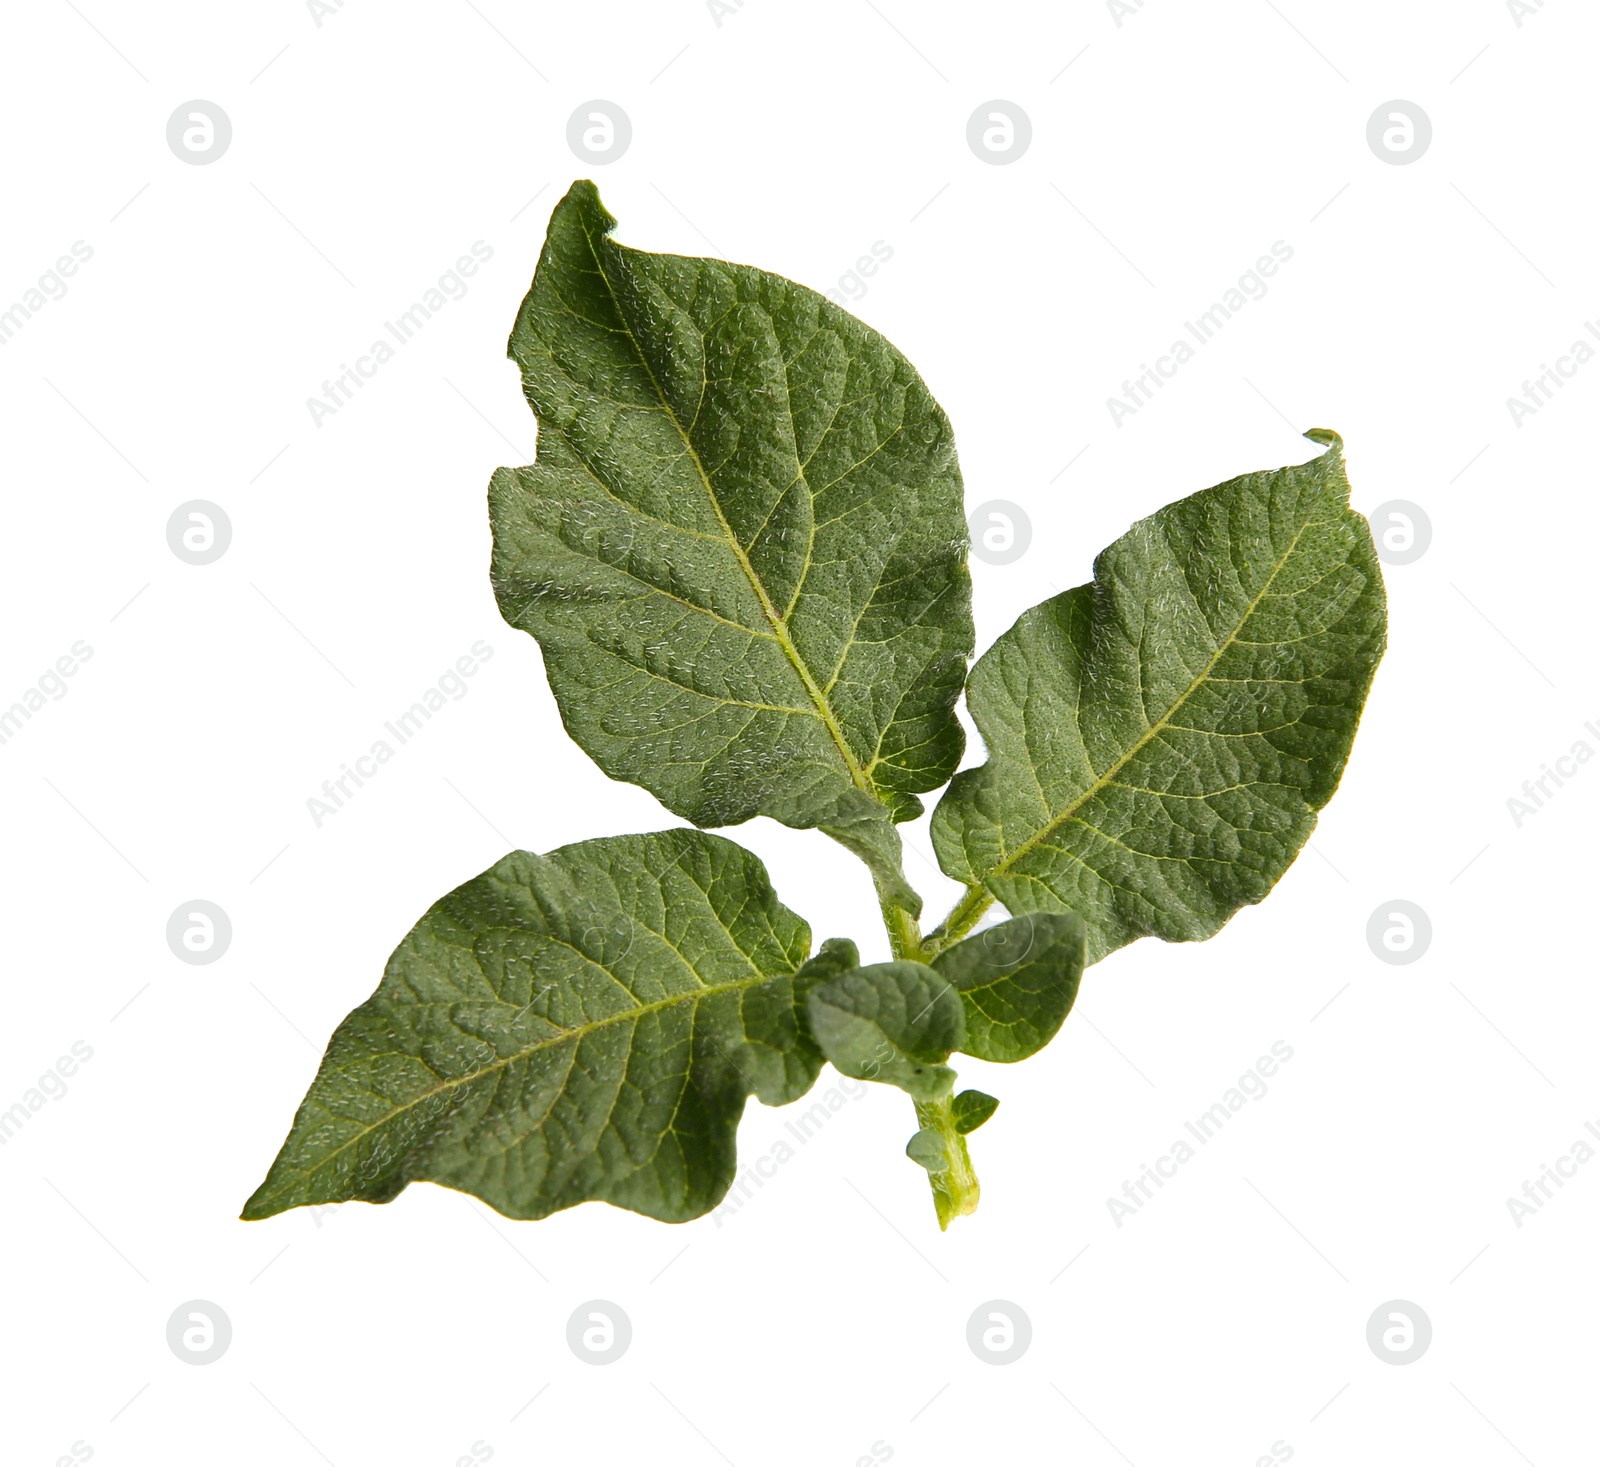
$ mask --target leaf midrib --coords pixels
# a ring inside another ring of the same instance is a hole
[[[435,1096],[474,1082],[543,1051],[570,1042],[576,1042],[599,1030],[686,1003],[698,1004],[701,1000],[732,992],[740,992],[785,978],[792,978],[795,973],[763,974],[756,972],[752,977],[724,984],[703,986],[645,1004],[623,1009],[594,1021],[540,1040],[464,1075],[452,1078],[422,1092],[366,1127],[309,1166],[295,1170],[292,1181],[298,1182],[319,1172],[341,1154],[381,1127]],[[620,979],[608,969],[601,969],[622,987]],[[452,1005],[471,1001],[463,999],[447,1001]],[[288,1186],[287,1182],[273,1195],[280,1195]],[[497,1000],[510,1007],[510,1000]]]
[[[837,748],[855,787],[877,799],[876,787],[850,747],[832,706],[790,637],[785,616],[778,611],[727,520],[707,470],[685,428],[670,405],[617,296],[596,241],[586,221],[579,222],[599,276],[604,283],[618,317],[655,392],[662,411],[678,435],[704,489],[725,540],[746,577],[762,611],[772,627],[774,637],[794,669],[827,732]]]

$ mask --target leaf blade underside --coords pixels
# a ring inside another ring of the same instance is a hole
[[[701,826],[731,825],[763,813],[797,828],[843,826],[920,811],[915,795],[942,786],[959,763],[964,738],[954,712],[973,643],[961,481],[949,423],[910,364],[884,338],[813,291],[749,266],[627,249],[608,237],[615,224],[590,183],[580,180],[560,204],[509,344],[540,427],[536,464],[496,471],[490,489],[495,592],[506,620],[537,637],[566,729],[610,776],[644,785],[673,811]],[[899,842],[856,837],[850,848]]]
[[[990,1062],[1012,1063],[1038,1052],[1056,1035],[1075,1001],[1084,965],[1087,941],[1087,925],[1075,914],[1027,914],[996,925],[953,945],[934,958],[932,965],[960,994],[966,1022],[961,1052]]]
[[[250,1220],[297,1206],[344,1200],[389,1201],[413,1180],[431,1181],[471,1193],[511,1218],[538,1218],[586,1200],[602,1200],[666,1221],[685,1221],[715,1207],[734,1177],[734,1134],[748,1094],[777,1105],[800,1097],[814,1081],[822,1061],[800,1018],[808,987],[858,962],[853,943],[828,943],[808,964],[809,927],[779,902],[757,857],[724,839],[693,830],[585,841],[542,856],[516,851],[433,906],[396,950],[377,993],[340,1024],[273,1168],[244,1210]]]
[[[964,1016],[960,998],[945,978],[924,964],[904,959],[854,968],[817,985],[809,992],[807,1009],[812,1035],[830,1064],[847,1076],[894,1085],[921,1101],[949,1095],[955,1074],[943,1063],[964,1039]]]
[[[1383,580],[1365,520],[1351,509],[1338,436],[1318,429],[1307,435],[1328,449],[1306,464],[1244,476],[1170,504],[1133,528],[1095,559],[1095,579],[1027,611],[974,666],[968,704],[989,749],[989,762],[956,776],[931,822],[935,847],[945,873],[1001,901],[1013,913],[1077,911],[1089,923],[1089,962],[1147,933],[1173,941],[1209,938],[1241,906],[1261,900],[1294,859],[1339,781],[1387,633]]]

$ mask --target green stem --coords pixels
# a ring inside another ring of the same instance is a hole
[[[894,958],[924,961],[923,940],[918,922],[908,911],[886,900],[880,900],[880,907]]]
[[[947,1229],[952,1218],[972,1213],[978,1205],[980,1189],[964,1137],[957,1129],[950,1095],[935,1100],[914,1102],[919,1129],[932,1130],[941,1140],[946,1164],[942,1170],[929,1170],[929,1179],[941,1231]],[[880,895],[880,908],[894,958],[930,962],[936,951],[930,940],[924,938],[918,922],[908,911]],[[949,920],[944,926],[950,933],[941,946],[948,946],[976,922],[992,899],[978,887],[984,899],[958,932]],[[974,895],[969,891],[967,901]]]
[[[956,1128],[951,1097],[947,1095],[935,1101],[916,1101],[915,1108],[920,1127],[935,1131],[944,1143],[947,1166],[942,1170],[928,1172],[940,1228],[945,1231],[953,1218],[975,1212],[979,1200],[980,1187],[970,1159],[965,1137]]]
[[[937,956],[967,935],[994,902],[994,898],[983,885],[972,885],[939,927],[924,940],[924,947],[928,957]]]

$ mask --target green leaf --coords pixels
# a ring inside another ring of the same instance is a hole
[[[1089,921],[1089,961],[1145,934],[1191,941],[1213,935],[1240,906],[1262,900],[1294,859],[1338,784],[1386,635],[1385,593],[1366,520],[1351,510],[1338,436],[1319,429],[1307,435],[1329,449],[1307,464],[1242,477],[1180,500],[1138,524],[1096,559],[1094,580],[1025,612],[973,668],[968,705],[989,749],[988,763],[957,776],[935,812],[931,831],[943,870],[969,885],[967,924],[994,897],[1015,913],[1073,911]]]
[[[898,1086],[920,1101],[950,1094],[955,1073],[942,1063],[963,1040],[962,1001],[947,981],[931,968],[916,962],[900,960],[857,968],[812,988],[808,1004],[811,1032],[825,1057],[844,1075]]]
[[[912,1136],[906,1147],[906,1155],[930,1173],[941,1173],[949,1170],[950,1160],[943,1136],[934,1127],[923,1127]]]
[[[874,801],[861,799],[861,810],[845,820],[819,828],[867,864],[881,903],[902,909],[913,919],[921,915],[922,898],[909,884],[903,872],[902,845],[898,830],[885,817],[885,810]]]
[[[816,954],[805,962],[797,972],[796,991],[802,1001],[815,983],[835,977],[860,965],[859,952],[853,940],[842,938],[831,938],[825,940]]]
[[[960,1051],[985,1060],[1004,1063],[1018,1061],[1038,1051],[1055,1036],[1075,1000],[1085,960],[1087,928],[1076,914],[1027,914],[985,929],[937,955],[932,966],[960,992],[965,1016],[965,1038]]]
[[[263,1218],[295,1206],[353,1199],[388,1202],[413,1180],[433,1181],[475,1195],[509,1217],[534,1219],[593,1198],[670,1222],[700,1216],[719,1202],[735,1175],[735,1129],[749,1093],[774,1106],[806,1093],[822,1062],[802,1023],[805,993],[858,963],[854,943],[834,940],[807,963],[807,924],[779,903],[760,860],[722,837],[681,830],[583,841],[543,856],[515,851],[432,907],[395,951],[376,994],[340,1024],[271,1173],[245,1207],[245,1219]]]
[[[958,1134],[966,1135],[982,1126],[997,1110],[1000,1102],[994,1097],[978,1090],[965,1090],[953,1097],[952,1109]]]
[[[796,828],[822,827],[868,858],[887,900],[909,908],[895,831],[861,827],[921,813],[916,793],[941,787],[959,763],[964,737],[954,712],[973,643],[961,481],[949,423],[908,361],[877,333],[812,290],[749,266],[639,251],[618,245],[593,183],[578,181],[554,211],[541,260],[509,341],[540,430],[536,464],[498,470],[490,486],[494,585],[503,616],[538,639],[566,729],[611,777],[641,784],[675,812],[701,826],[731,825],[762,813]]]

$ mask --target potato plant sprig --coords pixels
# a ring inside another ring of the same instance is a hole
[[[1010,1064],[1042,1049],[1066,1020],[1085,966],[1139,937],[1205,940],[1284,875],[1338,785],[1386,636],[1385,592],[1366,521],[1351,509],[1339,437],[1313,429],[1317,458],[1189,494],[1135,524],[1095,559],[1092,580],[1029,609],[975,662],[962,483],[949,422],[910,363],[878,333],[811,289],[750,267],[620,246],[593,184],[578,181],[558,206],[509,344],[540,431],[535,463],[496,471],[489,487],[493,586],[504,618],[536,638],[566,730],[609,777],[642,785],[691,827],[511,853],[433,905],[394,951],[377,991],[338,1027],[277,1159],[243,1216],[349,1199],[387,1203],[415,1179],[457,1188],[524,1220],[596,1199],[674,1223],[707,1214],[733,1183],[737,1125],[749,1096],[779,1106],[804,1096],[824,1065],[907,1092],[917,1120],[906,1154],[927,1173],[941,1227],[978,1204],[967,1137],[996,1113],[994,1097],[956,1087],[955,1054]],[[864,862],[875,887],[893,957],[866,965],[848,937],[813,945],[810,925],[780,902],[757,856],[708,830],[760,816],[826,835]],[[930,831],[941,869],[965,888],[948,917],[925,933],[897,831],[941,788]],[[967,769],[956,701],[964,694],[988,758]],[[1008,919],[978,926],[998,903]]]

